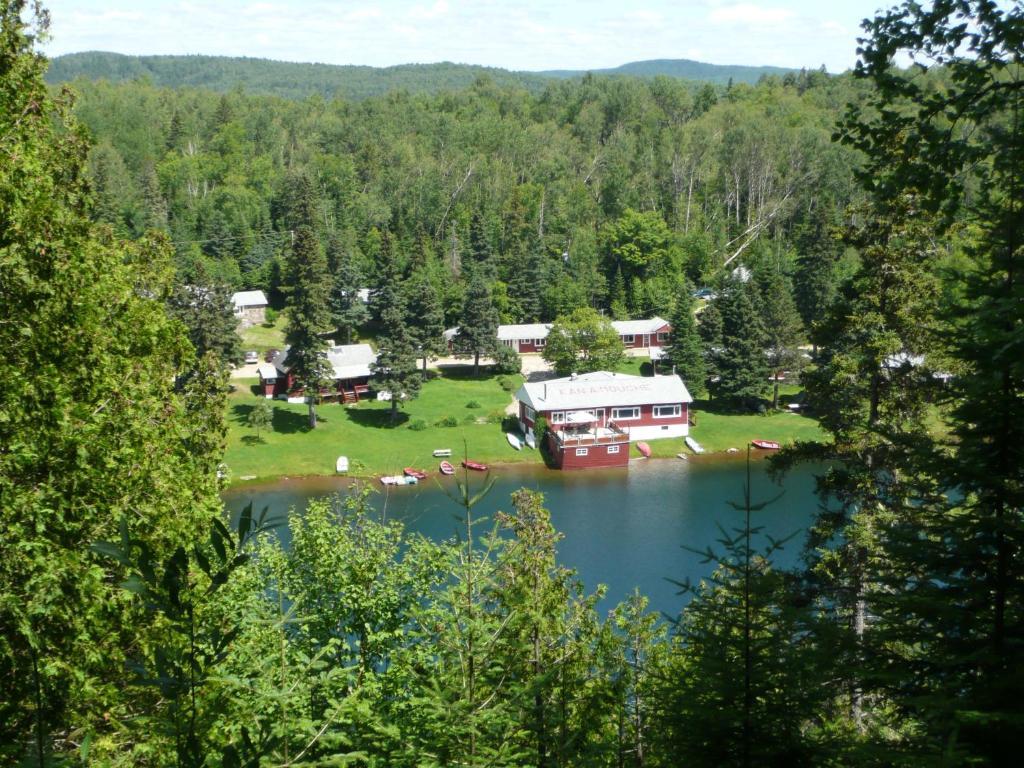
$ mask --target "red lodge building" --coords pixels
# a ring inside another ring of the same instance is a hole
[[[626,466],[629,459],[629,444],[634,441],[688,436],[690,395],[679,375],[644,377],[602,371],[545,381],[523,384],[516,394],[519,405],[519,424],[525,435],[531,432],[537,419],[543,417],[549,425],[549,446],[556,465],[563,469]]]
[[[627,350],[634,349],[659,349],[668,343],[671,330],[670,323],[657,316],[649,319],[617,321],[611,323]],[[553,323],[504,324],[497,327],[498,342],[520,353],[539,353],[543,351]],[[450,351],[454,351],[459,328],[451,328],[444,331],[444,337]]]

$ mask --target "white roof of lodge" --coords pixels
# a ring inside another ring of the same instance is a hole
[[[326,352],[327,358],[333,369],[333,378],[339,380],[371,376],[370,366],[377,360],[377,355],[369,344],[354,344],[329,347]],[[288,371],[287,359],[288,349],[277,354],[273,361],[275,368],[283,373]]]
[[[516,324],[498,325],[497,330],[497,338],[502,341],[542,339],[546,339],[552,327],[552,323],[533,323],[529,324]],[[669,324],[663,319],[656,316],[649,319],[618,321],[612,321],[612,325],[619,335],[633,335],[652,334]],[[458,335],[458,327],[444,330],[444,337],[446,341],[450,341]]]
[[[232,295],[232,301],[236,309],[248,307],[268,306],[267,298],[262,290],[255,290],[253,291],[245,291],[237,292]]]
[[[534,323],[532,324],[523,324],[499,325],[497,331],[497,338],[502,341],[508,340],[533,339],[545,339],[548,335],[552,324],[548,323]]]
[[[648,319],[617,321],[612,321],[612,325],[620,335],[631,335],[654,334],[669,323],[660,317],[656,316]]]
[[[573,410],[586,408],[692,402],[692,398],[681,378],[677,375],[646,377],[600,371],[541,382],[525,383],[516,394],[517,400],[525,403],[536,411]]]

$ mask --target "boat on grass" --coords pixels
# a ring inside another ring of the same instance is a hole
[[[414,485],[418,483],[418,479],[414,477],[403,475],[387,475],[380,477],[380,482],[385,485],[392,485],[396,486],[407,485]]]
[[[455,471],[454,466],[450,462],[446,461],[441,461],[439,467],[440,472],[445,475],[453,475]]]
[[[649,458],[652,452],[650,446],[645,442],[636,442],[636,448],[645,458]]]
[[[756,439],[751,441],[751,443],[754,447],[765,450],[780,450],[780,445],[778,442],[769,440]]]
[[[405,467],[403,471],[406,476],[415,478],[418,480],[423,480],[428,476],[426,472],[412,467]]]
[[[488,470],[488,465],[474,461],[469,460],[465,460],[462,462],[462,466],[469,470],[485,472]]]
[[[507,440],[512,447],[517,450],[521,450],[522,446],[522,442],[516,434],[510,432],[506,434]]]
[[[451,449],[436,449],[432,451],[434,457],[449,457],[453,454]]]
[[[338,456],[336,463],[336,472],[340,474],[343,473],[347,473],[349,469],[349,459],[345,456]]]
[[[527,430],[525,436],[525,442],[528,447],[532,449],[536,449],[536,440],[534,434],[532,430]]]
[[[686,436],[684,439],[685,444],[689,447],[691,451],[696,454],[702,454],[705,450],[695,439],[690,436]]]

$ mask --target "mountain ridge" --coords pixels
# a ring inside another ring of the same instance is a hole
[[[119,82],[147,78],[157,85],[169,87],[198,87],[223,92],[241,86],[250,92],[297,98],[317,95],[358,100],[401,89],[414,93],[431,93],[468,87],[481,77],[488,77],[499,86],[517,86],[536,93],[561,79],[571,79],[590,74],[601,76],[653,77],[659,75],[724,86],[728,81],[753,83],[765,75],[780,75],[799,71],[780,67],[708,64],[687,59],[657,59],[627,63],[614,68],[583,70],[516,71],[494,67],[446,62],[395,65],[390,67],[293,62],[254,57],[211,56],[202,54],[137,56],[99,51],[85,51],[52,58],[46,80],[53,85],[81,78]]]

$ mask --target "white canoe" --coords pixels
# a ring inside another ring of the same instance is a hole
[[[528,447],[532,449],[536,449],[536,442],[534,434],[532,430],[528,430],[525,435],[525,441]]]
[[[522,443],[518,436],[510,432],[511,433],[506,433],[506,437],[509,443],[513,448],[520,451],[522,447]]]
[[[348,472],[349,468],[349,459],[345,456],[338,456],[336,463],[336,473],[344,473]]]
[[[414,485],[418,482],[417,478],[404,475],[393,475],[389,476],[384,476],[380,477],[380,482],[385,485],[394,485],[398,486],[403,485]]]
[[[689,448],[696,454],[702,454],[705,449],[694,439],[690,436],[685,436],[684,441]]]

